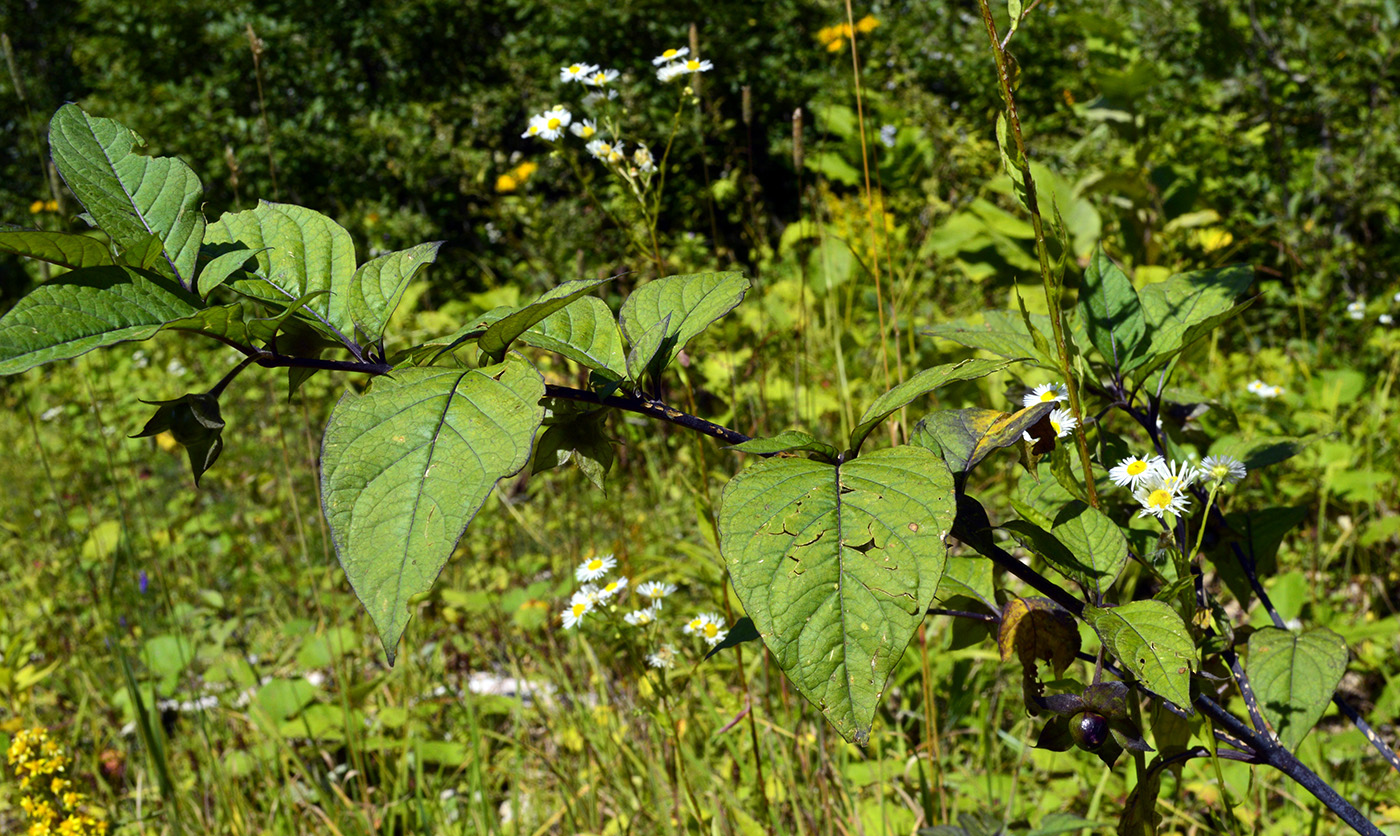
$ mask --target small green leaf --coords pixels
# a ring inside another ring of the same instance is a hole
[[[102,266],[72,271],[42,284],[20,300],[0,320],[0,375],[14,374],[42,364],[75,357],[99,347],[151,337],[167,323],[194,314],[198,300],[165,277],[122,266]]]
[[[186,449],[196,486],[203,474],[215,463],[223,448],[221,434],[225,424],[221,416],[217,395],[190,393],[180,398],[155,403],[159,408],[140,433],[132,438],[149,437],[169,430],[176,442]]]
[[[561,284],[547,292],[535,301],[492,323],[478,341],[478,346],[489,360],[498,362],[513,341],[526,331],[552,314],[565,308],[572,302],[612,279],[610,278],[568,281]]]
[[[322,503],[338,556],[352,587],[379,629],[381,640],[391,662],[410,614],[408,599],[429,590],[466,527],[499,479],[517,473],[529,460],[534,437],[543,419],[544,382],[536,370],[515,355],[500,365],[481,369],[407,368],[377,379],[365,395],[346,394],[334,408],[326,429],[322,450]]]
[[[94,220],[120,251],[143,246],[153,233],[162,241],[157,271],[188,286],[205,232],[205,220],[200,210],[202,187],[195,173],[181,160],[167,157],[151,158],[132,153],[134,146],[145,142],[135,133],[114,120],[92,117],[72,103],[60,107],[50,122],[49,140],[55,168]]]
[[[1195,649],[1186,626],[1179,615],[1169,606],[1161,601],[1142,600],[1107,609],[1088,607],[1085,611],[1085,618],[1097,632],[1107,649],[1148,688],[1191,713],[1190,674],[1196,667]]]
[[[999,609],[995,601],[995,591],[992,575],[993,564],[988,560],[976,557],[969,557],[950,555],[947,560],[944,573],[941,577],[935,600],[939,602],[946,602],[957,596],[967,597],[982,603],[993,613],[999,613]]]
[[[703,658],[707,660],[725,649],[761,639],[760,635],[751,618],[746,616],[739,619],[728,631],[724,639],[712,649],[708,651]]]
[[[598,490],[605,490],[604,479],[614,460],[615,451],[612,442],[606,434],[606,410],[600,410],[571,419],[548,425],[536,440],[531,474],[559,467],[572,462]]]
[[[947,537],[956,511],[951,475],[940,459],[924,449],[908,446],[882,449],[839,466],[798,458],[768,458],[739,473],[724,489],[719,517],[720,543],[736,593],[781,668],[845,738],[864,745],[887,680],[930,605],[945,567]]]
[[[247,328],[247,320],[249,316],[248,303],[240,301],[226,305],[214,306],[201,309],[188,316],[165,323],[162,330],[178,330],[201,334],[244,345],[251,343]]]
[[[1058,405],[1052,401],[1028,407],[1011,414],[978,408],[937,411],[926,416],[917,423],[911,437],[910,443],[939,452],[955,474],[969,471],[995,450],[1015,445],[1029,428],[1051,412]]]
[[[106,242],[90,235],[51,231],[23,229],[6,229],[0,232],[0,251],[48,262],[74,270],[86,267],[106,266],[114,263],[110,248]]]
[[[444,242],[439,241],[420,244],[409,249],[392,252],[372,259],[357,268],[351,282],[349,304],[350,317],[369,342],[376,342],[381,338],[389,320],[398,306],[408,285],[419,272],[435,261],[439,250]]]
[[[976,379],[1006,368],[1013,360],[972,359],[922,370],[909,379],[880,396],[866,410],[851,435],[850,449],[858,450],[871,431],[889,416],[917,398],[930,393],[951,382]]]
[[[284,306],[315,291],[330,291],[307,310],[324,329],[347,342],[352,339],[354,324],[348,312],[355,273],[355,256],[353,243],[348,233],[327,216],[301,206],[262,201],[256,209],[226,214],[208,228],[205,244],[238,244],[256,251],[257,266],[253,279],[232,281],[230,285],[235,291]]]
[[[740,272],[721,272],[673,276],[656,279],[640,287],[625,300],[619,313],[619,321],[623,334],[634,347],[644,336],[665,347],[663,353],[649,360],[648,366],[659,371],[667,367],[692,339],[738,304],[749,287],[749,282]],[[651,334],[656,325],[666,319],[670,322],[660,339]],[[629,374],[634,367],[628,363]]]
[[[159,235],[153,233],[137,239],[128,247],[123,249],[118,253],[117,262],[142,270],[152,270],[164,254],[164,245]]]
[[[1246,671],[1263,714],[1285,746],[1293,752],[1320,718],[1345,673],[1349,657],[1347,645],[1341,636],[1326,628],[1317,628],[1296,635],[1286,630],[1266,626],[1249,637]]]
[[[592,370],[606,370],[620,378],[626,375],[626,361],[620,332],[615,317],[604,301],[596,297],[584,296],[555,312],[519,335],[519,340],[529,345],[558,353],[575,361]]]
[[[965,347],[981,350],[1009,359],[1031,358],[1030,362],[1034,365],[1056,371],[1059,367],[1056,358],[1039,347],[1045,341],[1036,317],[1031,317],[1033,327],[1036,331],[1035,337],[1028,331],[1019,314],[1006,311],[987,311],[982,314],[982,322],[974,325],[961,320],[924,329],[924,334],[949,340]],[[1049,327],[1047,317],[1044,326]]]
[[[734,451],[761,455],[788,452],[812,452],[834,463],[839,454],[835,447],[820,441],[805,432],[789,429],[771,437],[755,438],[726,448]]]
[[[253,256],[268,249],[253,250],[241,247],[212,258],[199,274],[197,281],[197,292],[202,297],[207,298],[210,292],[228,280],[235,272],[244,267]]]
[[[1211,329],[1241,312],[1246,305],[1234,305],[1234,299],[1248,288],[1253,279],[1253,269],[1247,266],[1235,266],[1213,270],[1199,271],[1173,276],[1164,282],[1148,285],[1138,293],[1146,327],[1146,334],[1135,357],[1129,358],[1121,365],[1124,371],[1133,371],[1138,379],[1170,360]]]
[[[1137,292],[1123,271],[1099,248],[1094,253],[1086,270],[1079,298],[1079,311],[1089,339],[1105,360],[1115,367],[1119,367],[1133,355],[1146,330],[1146,324]]]

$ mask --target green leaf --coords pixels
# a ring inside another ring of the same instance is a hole
[[[238,244],[258,252],[254,279],[232,281],[230,286],[239,292],[258,299],[285,305],[316,291],[325,290],[330,292],[307,308],[313,319],[347,343],[352,339],[354,324],[350,315],[350,300],[356,272],[354,247],[348,232],[325,215],[300,206],[262,201],[257,208],[236,213],[227,213],[209,227],[205,244]]]
[[[631,340],[632,346],[626,357],[627,377],[639,385],[643,384],[648,370],[652,368],[656,357],[666,352],[665,344],[670,326],[671,314],[652,325],[648,331]]]
[[[214,306],[201,309],[189,316],[174,320],[164,324],[163,330],[178,330],[201,334],[245,345],[250,344],[246,321],[249,317],[247,303],[241,301],[226,305]]]
[[[889,416],[914,400],[952,382],[976,379],[1006,368],[1013,360],[972,359],[922,370],[909,379],[880,396],[865,411],[851,435],[850,449],[858,450],[871,431]]]
[[[196,285],[198,294],[206,299],[211,291],[228,280],[235,272],[244,267],[251,257],[267,249],[256,250],[238,248],[219,255],[210,260],[199,274]]]
[[[565,308],[572,302],[613,278],[579,280],[564,282],[547,292],[535,301],[491,324],[478,341],[478,346],[489,360],[498,363],[514,340],[526,331],[552,314]]]
[[[739,452],[763,455],[788,452],[814,452],[834,463],[839,454],[834,446],[820,441],[805,432],[790,429],[781,432],[776,436],[761,438],[755,438],[726,448]]]
[[[612,441],[606,435],[607,410],[598,411],[547,426],[536,440],[531,473],[538,473],[573,462],[588,480],[600,490],[605,490],[604,479],[613,462],[615,453]]]
[[[153,233],[145,236],[119,252],[117,258],[118,263],[144,270],[153,270],[164,253],[164,245],[159,235]]]
[[[619,313],[619,321],[624,336],[634,346],[654,329],[657,324],[669,318],[669,323],[658,343],[664,350],[646,365],[659,371],[668,366],[688,343],[711,324],[734,308],[742,299],[750,283],[740,272],[719,272],[674,276],[656,279],[634,291],[624,302]],[[634,368],[629,361],[629,373]]]
[[[1065,506],[1055,518],[1052,532],[1070,551],[1079,563],[1087,568],[1082,577],[1076,577],[1087,589],[1100,594],[1106,593],[1126,563],[1128,556],[1128,542],[1119,527],[1106,515],[1081,501],[1076,500]]]
[[[1024,433],[1056,407],[1057,403],[1047,402],[1024,408],[1012,414],[978,408],[943,410],[929,414],[918,422],[911,436],[910,443],[939,452],[955,474],[969,471],[995,450],[1012,446],[1022,439]]]
[[[151,337],[168,322],[192,315],[198,300],[165,277],[115,265],[74,270],[37,287],[0,318],[0,375],[18,373],[42,364],[75,357],[99,347]]]
[[[380,339],[390,318],[399,304],[408,285],[422,269],[435,262],[439,250],[444,242],[439,241],[420,244],[411,248],[382,255],[363,264],[355,271],[350,289],[349,308],[350,317],[368,341],[375,342]]]
[[[939,458],[920,447],[885,448],[839,466],[797,458],[769,458],[739,473],[724,489],[719,519],[720,545],[737,595],[781,668],[846,739],[864,744],[888,677],[931,603],[944,568],[947,549],[945,541],[956,512],[952,476]]]
[[[626,361],[620,332],[615,317],[604,301],[596,297],[584,296],[549,316],[518,336],[520,341],[538,348],[556,352],[577,362],[590,369],[610,371],[619,378],[626,376]]]
[[[1346,671],[1349,655],[1345,639],[1327,628],[1316,628],[1297,635],[1282,629],[1267,627],[1254,632],[1249,638],[1246,671],[1264,716],[1285,746],[1293,752],[1320,718]]]
[[[429,590],[466,527],[498,481],[519,471],[529,460],[533,439],[544,417],[542,377],[527,363],[514,355],[501,365],[474,370],[431,368],[397,370],[392,377],[380,377],[363,396],[348,392],[333,409],[322,446],[322,503],[339,559],[357,596],[375,622],[390,662],[410,614],[408,599]]]
[[[1218,439],[1211,447],[1210,455],[1223,455],[1235,458],[1243,463],[1247,470],[1251,471],[1279,463],[1300,453],[1321,438],[1322,434],[1317,433],[1298,437],[1286,436],[1269,436],[1247,440],[1240,436],[1228,436]]]
[[[1191,671],[1196,667],[1195,649],[1186,626],[1179,615],[1168,604],[1155,600],[1141,600],[1110,609],[1087,607],[1084,617],[1095,629],[1108,650],[1148,688],[1187,711],[1192,713],[1189,680]]]
[[[1133,355],[1146,330],[1146,324],[1138,295],[1131,282],[1119,267],[1110,260],[1101,247],[1093,255],[1085,274],[1079,297],[1080,314],[1091,343],[1110,364],[1117,367]]]
[[[143,245],[153,233],[162,241],[158,271],[189,285],[207,224],[200,210],[203,189],[195,173],[180,159],[164,157],[152,158],[133,154],[135,144],[145,144],[138,135],[114,120],[92,117],[72,103],[60,107],[50,122],[50,145],[54,165],[75,196],[120,251]]]
[[[983,322],[976,324],[959,321],[933,326],[924,330],[924,334],[946,339],[969,348],[982,350],[1013,360],[1027,358],[1035,365],[1052,370],[1059,368],[1056,358],[1040,347],[1041,343],[1046,342],[1039,325],[1035,324],[1037,317],[1032,317],[1032,326],[1037,332],[1034,336],[1028,331],[1019,313],[1007,311],[987,311],[982,314]],[[1049,327],[1048,318],[1045,318],[1045,328]]]
[[[1139,353],[1122,364],[1123,371],[1135,371],[1139,378],[1169,360],[1212,328],[1238,314],[1245,306],[1234,306],[1234,299],[1248,288],[1253,279],[1253,269],[1246,266],[1234,266],[1214,270],[1198,271],[1173,276],[1164,282],[1147,285],[1139,294],[1142,312],[1147,326],[1146,338],[1139,343]]]
[[[946,603],[954,597],[963,596],[982,602],[993,613],[999,613],[1000,609],[995,601],[995,592],[992,575],[993,564],[988,560],[976,557],[950,555],[947,559],[945,570],[940,580],[935,600]]]
[[[24,229],[7,229],[0,232],[0,251],[48,262],[74,270],[82,268],[111,265],[114,261],[108,244],[98,238],[82,234]]]

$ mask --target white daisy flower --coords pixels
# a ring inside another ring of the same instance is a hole
[[[691,58],[680,63],[681,71],[684,74],[696,74],[713,69],[713,63],[707,60],[702,61],[697,58]]]
[[[520,137],[527,138],[540,136],[544,129],[545,124],[543,118],[537,115],[530,118],[528,128]]]
[[[585,600],[575,600],[561,615],[563,625],[565,629],[571,629],[580,624],[586,614],[593,610],[594,606],[592,602]]]
[[[701,613],[693,619],[682,630],[687,634],[696,635],[702,638],[712,647],[723,641],[728,631],[724,628],[722,619],[717,613]]]
[[[598,102],[614,100],[618,98],[618,92],[615,88],[604,91],[598,91],[592,92],[584,96],[581,103],[586,107],[590,108],[596,106]]]
[[[594,581],[602,578],[616,565],[616,561],[612,553],[592,558],[578,566],[575,573],[576,579],[581,582]]]
[[[1237,459],[1229,456],[1207,456],[1196,468],[1203,479],[1225,485],[1239,483],[1247,474],[1247,470],[1244,464]]]
[[[657,72],[657,77],[660,82],[668,82],[681,75],[686,74],[683,65],[678,63],[674,63],[661,67]]]
[[[1155,516],[1162,519],[1166,514],[1178,515],[1184,512],[1189,504],[1189,498],[1168,486],[1161,478],[1153,478],[1143,482],[1133,496],[1144,508],[1138,513],[1139,517]]]
[[[597,132],[594,120],[585,119],[572,123],[569,130],[575,135],[585,140],[591,140]]]
[[[1258,390],[1265,385],[1261,380],[1256,378],[1247,384],[1246,388],[1248,392],[1257,394]]]
[[[1354,320],[1362,320],[1365,316],[1365,302],[1357,300],[1350,303],[1346,306],[1346,311],[1349,317]]]
[[[599,70],[595,68],[583,81],[584,84],[594,87],[606,87],[618,78],[620,74],[617,69]]]
[[[591,584],[584,584],[578,591],[574,592],[570,599],[570,603],[573,604],[582,601],[595,605],[601,602],[600,590],[597,586]]]
[[[643,145],[638,145],[637,149],[633,152],[633,161],[639,171],[643,173],[650,173],[656,170],[655,162],[648,148]]]
[[[1152,472],[1155,478],[1145,479],[1144,483],[1160,482],[1166,488],[1174,492],[1182,493],[1193,484],[1198,476],[1196,469],[1192,464],[1184,462],[1169,462],[1161,460],[1154,465]]]
[[[664,644],[659,647],[657,651],[647,656],[647,662],[650,667],[661,669],[668,669],[674,666],[677,655],[675,648],[669,644]]]
[[[1135,488],[1157,467],[1165,464],[1165,460],[1160,456],[1131,456],[1122,460],[1109,471],[1109,476],[1113,483],[1120,486]]]
[[[624,621],[630,625],[639,627],[648,625],[652,623],[657,619],[660,609],[659,604],[655,604],[645,608],[634,610],[624,615]]]
[[[575,63],[560,69],[560,81],[565,83],[570,82],[581,82],[593,73],[598,70],[598,65]]]
[[[1061,438],[1069,435],[1078,425],[1077,419],[1073,417],[1072,413],[1067,409],[1060,408],[1054,410],[1050,413],[1049,420],[1057,438]]]
[[[617,142],[612,147],[610,152],[607,156],[606,161],[611,164],[618,165],[622,165],[626,160],[624,149],[625,143],[621,142]]]
[[[572,117],[568,110],[559,106],[546,111],[538,117],[542,123],[538,133],[538,137],[552,142],[562,134],[563,129],[569,125]]]
[[[627,577],[623,576],[608,583],[598,590],[598,594],[599,600],[605,602],[625,589],[629,582]]]
[[[586,144],[585,148],[590,155],[599,160],[606,162],[614,154],[614,147],[612,143],[599,139],[594,139]]]
[[[683,46],[682,48],[670,49],[665,50],[661,55],[653,59],[653,65],[658,66],[677,61],[689,54],[689,49]]]
[[[1028,394],[1023,397],[1023,407],[1031,407],[1041,403],[1059,402],[1068,401],[1068,394],[1067,387],[1062,383],[1053,383],[1051,384],[1042,384],[1035,387]]]
[[[636,589],[639,594],[654,599],[659,599],[668,596],[676,591],[676,585],[669,583],[653,581],[647,581],[638,585]]]
[[[1380,324],[1388,326],[1393,324],[1393,316],[1388,313],[1383,313],[1378,316],[1378,321]]]

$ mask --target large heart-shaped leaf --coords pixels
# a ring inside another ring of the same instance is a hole
[[[409,617],[408,599],[429,590],[465,529],[498,480],[517,472],[528,462],[534,437],[543,419],[543,379],[526,361],[512,355],[501,365],[479,369],[407,368],[378,379],[365,395],[346,394],[333,410],[324,436],[322,452],[322,502],[341,565],[362,604],[374,620],[390,662]]]
[[[0,374],[14,374],[45,363],[76,357],[92,349],[120,342],[150,338],[167,323],[194,314],[198,300],[166,277],[118,265],[77,269],[44,283],[22,298],[0,320]]]
[[[73,103],[61,106],[50,121],[50,146],[55,167],[91,217],[121,251],[143,245],[154,234],[163,242],[157,270],[189,286],[205,231],[205,220],[200,210],[202,187],[196,174],[182,161],[175,158],[150,158],[133,153],[134,146],[145,142],[135,133],[114,120],[90,116]]]
[[[736,593],[781,668],[845,738],[864,745],[888,677],[932,601],[945,566],[947,537],[956,511],[951,473],[937,456],[921,448],[907,446],[880,450],[839,466],[797,458],[770,458],[741,472],[725,487],[719,519],[721,547]]]
[[[1293,751],[1320,718],[1346,671],[1349,654],[1345,639],[1329,629],[1317,628],[1301,634],[1294,634],[1286,630],[1269,627],[1260,629],[1250,636],[1246,669],[1261,711],[1285,746]]]
[[[1084,614],[1111,653],[1148,688],[1186,710],[1191,711],[1189,679],[1197,664],[1194,646],[1186,626],[1179,615],[1166,603],[1154,600],[1142,600],[1107,609],[1087,607]]]
[[[1015,361],[1002,360],[972,359],[922,370],[904,382],[878,397],[866,410],[851,435],[850,449],[857,450],[872,430],[887,417],[915,399],[952,382],[979,378],[1005,368]]]
[[[44,261],[73,269],[114,264],[110,248],[104,240],[86,235],[62,232],[26,229],[6,229],[0,232],[0,251]]]
[[[435,261],[443,241],[421,243],[417,246],[376,257],[358,267],[352,280],[349,303],[350,316],[368,340],[372,342],[381,338],[388,321],[398,306],[408,285],[420,271]]]
[[[255,279],[231,281],[231,287],[246,295],[285,305],[316,291],[330,291],[305,309],[325,329],[348,344],[352,341],[354,324],[349,310],[355,274],[355,251],[349,233],[324,214],[300,206],[262,201],[257,208],[235,213],[227,213],[208,227],[206,244],[238,244],[256,251]]]
[[[740,272],[720,272],[665,277],[651,281],[630,294],[618,312],[621,328],[628,341],[634,345],[652,332],[657,325],[670,317],[659,343],[663,348],[659,355],[649,359],[649,367],[657,371],[665,368],[693,338],[735,307],[742,299],[749,286],[748,280]]]

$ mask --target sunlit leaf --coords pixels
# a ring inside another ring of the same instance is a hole
[[[108,244],[99,238],[81,234],[52,231],[21,229],[0,229],[0,251],[48,262],[72,269],[110,265],[114,263]]]
[[[1282,743],[1293,752],[1322,716],[1346,670],[1349,654],[1346,642],[1337,633],[1325,628],[1316,628],[1300,634],[1272,627],[1256,630],[1249,638],[1246,671],[1262,712]]]
[[[443,242],[437,241],[420,244],[411,248],[381,255],[366,262],[356,269],[350,287],[349,309],[350,317],[369,341],[373,342],[380,339],[389,320],[398,306],[408,285],[424,268],[433,263]]]
[[[740,272],[718,272],[675,276],[656,279],[642,286],[629,295],[619,311],[619,321],[624,337],[635,346],[644,336],[654,340],[653,328],[665,319],[669,322],[657,344],[662,347],[660,354],[649,359],[648,367],[658,371],[668,366],[689,342],[739,303],[750,285]],[[629,361],[629,374],[634,372]]]
[[[1197,665],[1194,645],[1186,626],[1179,615],[1167,604],[1157,600],[1142,600],[1107,609],[1086,607],[1085,618],[1095,628],[1107,649],[1148,688],[1186,710],[1191,712],[1190,675]]]
[[[924,369],[880,396],[866,409],[851,435],[850,449],[858,449],[872,430],[889,416],[917,398],[930,393],[951,382],[977,379],[1005,368],[1015,361],[974,359]]]

